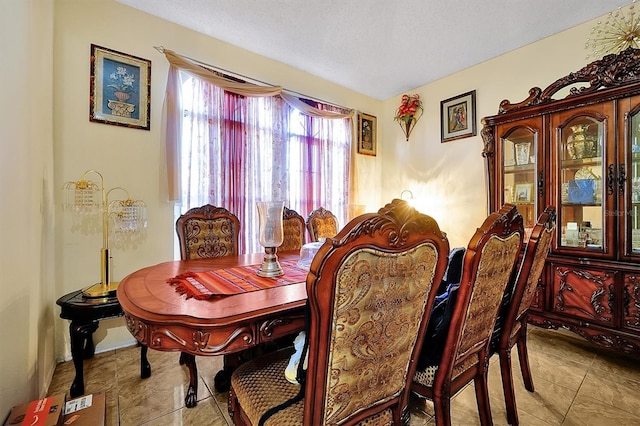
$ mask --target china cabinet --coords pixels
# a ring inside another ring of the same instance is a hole
[[[629,48],[620,53],[608,55],[554,82],[544,90],[533,87],[524,101],[513,104],[506,100],[502,101],[497,115],[484,118],[482,132],[489,190],[489,211],[495,211],[506,202],[517,204],[529,231],[544,208],[549,205],[555,206],[557,213],[556,233],[530,313],[530,323],[547,328],[566,328],[595,343],[627,352],[640,352],[640,50]]]

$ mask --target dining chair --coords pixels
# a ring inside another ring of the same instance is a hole
[[[278,247],[278,251],[300,250],[305,243],[306,225],[304,218],[294,210],[285,207],[283,211],[283,228],[284,240],[281,246]]]
[[[530,392],[534,392],[534,387],[528,359],[527,342],[527,314],[532,302],[538,282],[541,276],[550,247],[556,224],[556,212],[555,207],[549,205],[539,217],[528,240],[525,244],[525,249],[519,271],[508,302],[499,316],[494,331],[491,346],[491,353],[499,355],[500,365],[508,424],[519,425],[513,381],[511,361],[511,348],[517,344],[518,355],[525,388]]]
[[[338,221],[336,216],[331,212],[323,207],[319,207],[310,213],[307,218],[306,223],[310,238],[310,242],[317,242],[324,238],[333,237],[338,233]]]
[[[451,425],[450,398],[469,382],[474,382],[481,425],[491,425],[492,421],[487,382],[489,354],[489,344],[504,293],[516,266],[523,239],[523,219],[515,205],[505,204],[500,210],[488,216],[472,237],[465,251],[462,274],[459,286],[450,294],[449,301],[452,305],[450,324],[443,330],[446,335],[440,356],[434,358],[433,353],[439,350],[434,348],[429,336],[424,340],[411,390],[420,397],[431,399],[434,405],[436,425],[445,426]]]
[[[179,243],[182,260],[189,260],[239,255],[239,242],[240,222],[236,215],[223,207],[217,207],[210,204],[190,209],[178,218],[175,225]],[[195,355],[185,352],[181,352],[179,363],[187,366],[190,376],[190,383],[195,383],[195,388],[189,388],[185,399],[187,407],[194,407],[197,403],[197,368]],[[225,367],[216,375],[215,380],[217,387],[224,388],[230,374],[229,361],[225,355]]]
[[[233,372],[229,397],[229,411],[235,425],[298,425],[409,424],[408,404],[409,384],[414,372],[417,349],[421,344],[436,291],[446,268],[449,243],[434,219],[415,210],[406,201],[395,199],[375,213],[364,214],[353,219],[333,238],[328,238],[313,259],[306,283],[308,298],[308,318],[305,343],[308,360],[306,374],[299,370],[298,379],[301,384],[290,383],[284,376],[292,350],[282,350],[247,362]]]
[[[176,222],[176,228],[182,260],[187,260],[237,255],[239,251],[239,242],[240,222],[236,215],[225,208],[207,204],[200,207],[192,208],[178,218]]]

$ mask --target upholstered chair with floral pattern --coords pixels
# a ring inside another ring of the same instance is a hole
[[[338,232],[338,221],[335,215],[331,212],[323,207],[319,207],[308,215],[306,222],[311,242],[317,242],[325,238],[334,237]]]
[[[525,250],[518,274],[515,280],[515,284],[511,292],[509,301],[498,318],[491,346],[491,352],[499,355],[508,424],[513,425],[519,425],[515,396],[511,363],[511,349],[516,344],[525,388],[530,392],[535,391],[529,364],[526,340],[527,332],[527,313],[531,304],[549,252],[556,224],[556,214],[555,207],[549,205],[539,217],[525,246]]]
[[[239,239],[240,223],[238,217],[225,208],[207,204],[200,207],[192,208],[178,218],[176,222],[176,228],[182,260],[190,260],[238,255],[239,251]],[[185,352],[181,352],[179,363],[187,366],[191,378],[197,378],[197,368],[195,355]],[[187,406],[192,407],[197,404],[197,394],[187,394]],[[216,381],[221,376],[216,376]],[[227,361],[225,357],[225,366]]]
[[[490,355],[489,349],[492,333],[505,291],[517,264],[524,234],[523,219],[514,205],[506,204],[498,211],[491,214],[472,237],[465,252],[461,281],[457,290],[450,323],[446,331],[446,338],[440,361],[431,365],[419,365],[410,389],[419,396],[433,400],[436,425],[446,426],[451,425],[450,398],[470,381],[474,381],[481,425],[491,425],[492,421],[487,382],[488,363]],[[423,351],[430,349],[430,342],[426,338],[423,344]]]
[[[176,222],[176,227],[181,253],[181,259],[188,260],[236,255],[238,254],[240,224],[238,218],[227,209],[208,204],[201,207],[192,208],[178,218]]]
[[[278,247],[278,251],[300,250],[305,243],[306,225],[304,218],[294,210],[285,207],[283,211],[283,228],[284,240],[282,245]]]
[[[236,425],[386,425],[409,424],[408,400],[410,383],[415,371],[416,348],[420,347],[438,286],[446,269],[449,244],[434,219],[418,212],[402,200],[395,199],[376,213],[364,214],[352,220],[333,238],[328,238],[313,259],[307,279],[308,308],[307,341],[308,367],[305,375],[299,375],[302,385],[286,381],[285,372],[292,350],[278,351],[245,363],[232,373],[229,401],[230,415]],[[286,408],[273,409],[288,400],[292,402]],[[269,410],[271,416],[262,418]]]

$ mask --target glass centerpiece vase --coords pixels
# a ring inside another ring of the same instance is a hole
[[[277,247],[281,245],[284,241],[283,222],[283,215],[284,201],[276,202],[256,202],[259,216],[259,242],[265,249],[265,253],[263,261],[256,274],[261,277],[277,277],[285,275],[278,261],[277,254]]]

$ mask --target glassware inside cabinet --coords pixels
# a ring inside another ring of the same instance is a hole
[[[559,153],[560,165],[560,196],[561,245],[567,247],[585,248],[595,250],[603,250],[603,230],[604,218],[602,177],[604,173],[602,157],[603,124],[590,117],[578,116],[561,129]]]
[[[537,189],[536,180],[536,158],[537,134],[528,127],[516,127],[501,138],[503,157],[503,203],[515,204],[523,217],[526,230],[531,231],[537,217],[536,210],[536,193]]]

